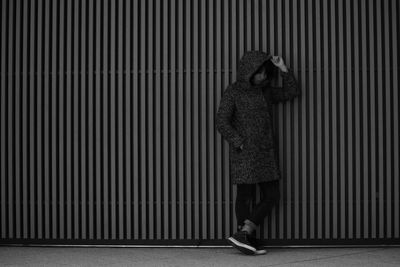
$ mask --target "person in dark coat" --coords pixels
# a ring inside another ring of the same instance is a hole
[[[232,245],[247,254],[264,254],[266,250],[261,250],[254,236],[254,229],[263,222],[265,216],[269,214],[274,205],[279,203],[280,194],[279,183],[281,176],[277,156],[277,145],[274,141],[272,117],[272,105],[292,99],[300,95],[300,90],[292,69],[287,67],[282,58],[262,51],[246,51],[238,63],[237,81],[229,85],[223,93],[216,117],[216,127],[222,136],[229,144],[229,166],[231,183],[237,185],[237,194],[235,208],[239,232],[227,239]],[[263,197],[250,214],[250,204],[256,184],[258,184]],[[279,72],[283,81],[283,87],[277,87],[271,86],[271,81],[278,78]]]

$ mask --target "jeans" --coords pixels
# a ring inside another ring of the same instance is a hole
[[[256,225],[260,225],[264,221],[265,216],[270,215],[271,210],[275,205],[279,203],[280,196],[279,181],[281,180],[275,180],[271,181],[258,183],[261,195],[260,201],[253,209],[250,213],[250,206],[253,199],[255,195],[256,184],[237,184],[237,194],[235,206],[235,209],[238,226],[244,225],[244,221],[247,219],[251,221]]]

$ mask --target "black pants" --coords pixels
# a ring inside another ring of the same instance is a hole
[[[258,183],[259,188],[261,193],[260,200],[253,209],[250,213],[250,207],[252,200],[255,200],[255,194],[256,184],[237,184],[237,193],[235,209],[237,220],[238,226],[242,226],[245,220],[247,219],[253,222],[254,224],[259,225],[264,221],[265,216],[269,215],[274,205],[278,204],[280,199],[279,180]]]

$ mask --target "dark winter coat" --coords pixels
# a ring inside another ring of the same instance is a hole
[[[227,87],[221,99],[216,118],[216,126],[223,138],[229,142],[230,170],[231,183],[235,184],[250,183],[255,183],[280,179],[281,175],[279,168],[274,140],[272,124],[271,108],[273,104],[289,100],[301,94],[295,78],[293,74],[293,70],[289,68],[287,73],[280,71],[283,81],[283,87],[273,87],[267,84],[256,86],[249,81],[253,75],[263,63],[271,58],[270,54],[260,51],[247,51],[239,61],[237,76],[237,81]],[[243,143],[243,150],[239,149]]]

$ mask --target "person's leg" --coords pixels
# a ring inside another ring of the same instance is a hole
[[[237,194],[235,204],[235,210],[237,221],[238,227],[239,231],[244,224],[244,221],[250,217],[250,206],[252,199],[253,195],[253,191],[255,184],[237,184]]]
[[[250,241],[247,232],[243,231],[241,227],[246,219],[250,217],[250,208],[251,208],[250,204],[252,200],[253,196],[252,192],[253,192],[255,188],[255,184],[237,184],[237,193],[235,206],[235,210],[237,219],[238,227],[238,231],[232,236],[227,239],[231,245],[246,254],[251,255],[256,254],[257,250]]]
[[[250,214],[251,202],[254,197],[254,193],[256,188],[256,184],[237,184],[236,206],[235,204],[236,217],[238,224],[238,231],[232,236],[228,238],[229,243],[234,247],[246,254],[251,255],[257,254],[258,255],[265,254],[266,250],[259,246],[255,239],[250,236],[250,232],[246,228],[247,226],[244,222],[250,218],[251,212]]]
[[[273,180],[275,181],[262,182],[258,184],[260,189],[261,199],[247,220],[244,221],[246,226],[250,228],[250,233],[257,226],[261,224],[266,216],[270,214],[273,207],[279,203],[280,197],[279,180]]]

